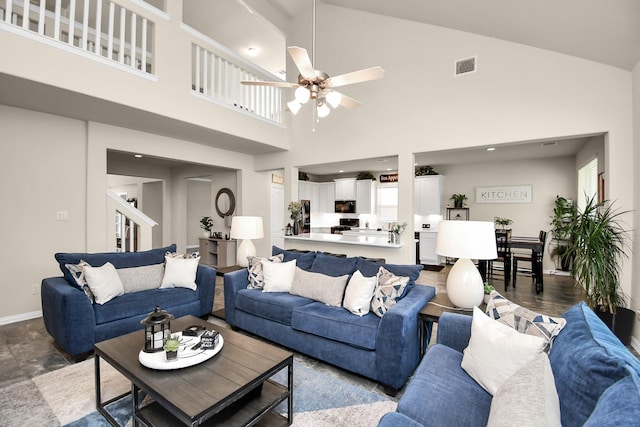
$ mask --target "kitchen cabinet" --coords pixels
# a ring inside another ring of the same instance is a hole
[[[356,214],[375,214],[376,188],[376,182],[372,180],[356,180]]]
[[[335,179],[335,200],[356,200],[356,182],[355,178],[347,178],[343,179]]]
[[[318,198],[318,184],[313,182],[305,181],[298,181],[298,200],[308,200],[313,201]]]
[[[435,214],[442,215],[443,209],[443,198],[444,176],[440,175],[431,175],[427,176],[416,177],[414,183],[414,213],[417,215],[428,215]]]
[[[436,248],[437,232],[419,232],[419,245],[420,263],[428,265],[438,265],[442,264],[442,257],[436,254]]]
[[[322,183],[317,183],[318,191],[318,199],[317,203],[313,201],[311,206],[312,212],[327,213],[334,213],[335,188],[335,184],[332,182],[324,182]],[[314,204],[317,205],[317,208],[314,207]]]

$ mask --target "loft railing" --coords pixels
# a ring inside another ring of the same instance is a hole
[[[152,46],[154,23],[119,5],[115,1],[101,0],[64,0],[64,6],[62,0],[49,1],[45,0],[0,0],[0,21],[22,30],[58,41],[83,51],[95,54],[128,67],[148,73],[153,73],[152,59],[153,57]]]
[[[158,225],[158,223],[136,208],[129,204],[126,200],[110,190],[107,190],[107,203],[110,214],[109,218],[115,218],[114,222],[107,225],[107,235],[116,237],[115,244],[115,250],[119,252],[131,252],[152,249],[152,228]]]
[[[241,85],[242,80],[254,81],[277,80],[277,77],[232,52],[215,41],[199,33],[190,27],[183,24],[183,28],[193,35],[192,49],[192,90],[194,94],[256,116],[276,124],[283,124],[282,88],[277,87]]]

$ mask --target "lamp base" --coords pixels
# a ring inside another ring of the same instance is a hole
[[[256,250],[254,245],[250,239],[244,239],[240,244],[237,249],[237,264],[241,267],[247,267],[248,263],[248,256],[256,256]]]
[[[484,290],[482,278],[477,268],[470,259],[460,258],[454,265],[450,271],[447,279],[446,288],[449,299],[455,306],[463,308],[471,308],[479,305],[483,302]]]

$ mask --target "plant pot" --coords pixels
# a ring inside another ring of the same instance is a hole
[[[205,238],[209,238],[210,236],[210,231],[205,231],[202,233],[202,237]]]
[[[463,202],[461,201],[454,201],[454,208],[458,209],[463,207]]]
[[[605,312],[601,311],[599,307],[596,307],[594,311],[599,318],[609,327],[620,341],[626,346],[630,345],[631,341],[633,325],[635,320],[635,314],[632,310],[621,307],[617,307],[615,316],[607,311]]]
[[[178,352],[177,350],[175,351],[165,351],[166,359],[168,361],[172,361],[177,360],[178,356]]]
[[[488,294],[484,294],[483,300],[485,304],[488,304],[490,299],[490,295]]]

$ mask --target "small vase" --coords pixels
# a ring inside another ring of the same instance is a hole
[[[392,244],[396,244],[398,243],[400,239],[400,235],[397,233],[393,232],[389,232],[389,243]]]
[[[299,223],[298,221],[294,221],[293,224],[293,233],[294,235],[298,235],[299,233]]]

